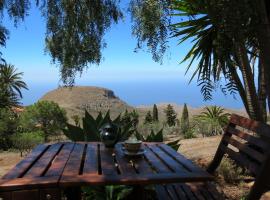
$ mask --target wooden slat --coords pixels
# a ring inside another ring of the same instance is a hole
[[[19,177],[41,156],[46,150],[49,146],[45,144],[41,144],[43,145],[38,145],[37,147],[33,149],[31,153],[27,155],[28,156],[21,161],[12,169],[5,175],[1,178],[6,179],[10,179]]]
[[[147,144],[142,144],[143,148],[146,150],[144,154],[145,156],[145,157],[150,164],[150,165],[154,167],[155,170],[159,173],[168,173],[173,171],[165,165],[160,158],[155,155],[148,147]]]
[[[64,187],[68,187],[72,186],[74,187],[84,185],[104,185],[104,184],[108,185],[113,184],[140,185],[144,185],[160,183],[167,183],[186,182],[209,181],[214,180],[213,176],[200,173],[200,172],[185,172],[181,173],[170,173],[148,174],[126,174],[122,175],[122,174],[113,175],[107,176],[109,175],[100,175],[88,174],[83,176],[79,175],[75,176],[62,176],[60,182],[60,186]]]
[[[174,187],[177,194],[180,200],[181,199],[188,199],[188,198],[184,192],[183,193],[183,189],[178,185],[180,184],[173,184]]]
[[[270,145],[268,142],[266,142],[260,138],[255,137],[251,135],[236,129],[230,126],[229,126],[226,131],[227,132],[234,135],[238,136],[238,137],[247,141],[251,144],[252,144],[261,148],[262,150],[267,151],[269,149]]]
[[[229,157],[234,160],[242,167],[247,168],[251,172],[255,174],[256,174],[260,171],[257,171],[260,169],[259,165],[255,164],[257,163],[251,162],[238,152],[236,152],[229,148],[225,146],[221,145],[220,144],[220,149],[227,154],[228,154]]]
[[[134,168],[130,162],[130,158],[129,158],[126,156],[125,155],[122,148],[123,148],[122,144],[121,143],[117,143],[115,146],[115,155],[117,162],[118,163],[121,174],[136,174],[135,165]]]
[[[65,143],[61,150],[52,163],[50,167],[44,176],[48,177],[49,176],[60,176],[62,173],[67,162],[74,147],[74,143]]]
[[[102,174],[107,175],[111,175],[116,174],[118,173],[114,162],[112,154],[114,153],[113,149],[106,148],[104,145],[105,144],[100,144],[100,156],[101,164]]]
[[[42,175],[50,164],[62,146],[62,144],[60,143],[56,144],[54,144],[50,146],[50,147],[42,156],[27,172],[24,176],[25,177],[37,177]]]
[[[82,158],[85,145],[86,144],[79,143],[75,143],[75,145],[72,152],[71,153],[63,172],[63,176],[70,176],[74,175],[75,176],[79,174],[81,165]]]
[[[267,138],[270,139],[270,133],[269,135],[270,130],[270,126],[267,124],[263,123],[253,120],[248,119],[238,115],[234,114],[232,116],[231,114],[230,123],[231,123],[235,124],[244,128],[252,131],[257,133],[258,134]]]
[[[193,200],[197,200],[197,197],[196,199],[194,195],[192,191],[191,193],[190,187],[189,187],[185,184],[179,184],[182,186],[180,187],[184,189],[183,190],[188,197],[188,199]]]
[[[171,200],[171,198],[169,197],[167,192],[164,186],[162,185],[157,185],[156,184],[155,189],[157,193],[157,196],[158,200]]]
[[[88,143],[86,153],[84,166],[83,170],[83,174],[98,174],[98,152],[97,147],[98,143]]]
[[[171,199],[176,200],[178,200],[178,196],[177,193],[176,193],[174,188],[172,184],[168,184],[163,186],[166,188],[167,192]]]
[[[185,168],[189,171],[194,172],[201,172],[205,173],[204,172],[201,168],[198,167],[189,160],[182,155],[178,153],[170,147],[168,145],[164,144],[162,144],[158,145],[158,146],[174,159],[177,161]]]
[[[58,184],[58,180],[59,176],[53,177],[55,176],[50,176],[52,177],[30,177],[11,179],[0,179],[0,190],[3,191],[7,191],[25,189],[30,189],[42,187],[56,187]]]
[[[198,190],[196,192],[193,190],[195,194],[200,196],[205,197],[201,199],[212,200],[214,200],[212,196],[207,189],[203,186],[197,186]],[[192,187],[191,188],[192,190]]]
[[[159,159],[163,161],[173,172],[184,172],[188,170],[182,166],[182,165],[175,161],[175,159],[174,159],[166,153],[160,149],[157,145],[147,145],[155,154],[155,155],[160,158]]]
[[[204,194],[203,196],[202,191],[201,184],[195,184],[197,183],[192,184],[188,184],[184,183],[186,184],[180,184],[184,186],[181,187],[185,188],[191,192],[189,193],[192,193],[195,198],[199,200],[208,200],[207,198],[205,199]],[[209,200],[213,200],[210,198],[209,198]]]
[[[263,162],[265,160],[265,156],[259,152],[257,151],[256,151],[245,144],[242,143],[238,141],[231,137],[226,137],[226,136],[222,139],[225,141],[229,143],[230,144],[243,152],[244,152],[249,156],[254,159],[260,162]]]

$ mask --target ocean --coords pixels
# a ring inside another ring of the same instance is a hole
[[[140,80],[136,81],[134,80],[132,81],[104,81],[86,82],[77,84],[77,85],[102,87],[110,89],[114,91],[115,95],[127,103],[132,106],[147,105],[151,105],[155,103],[171,103],[182,104],[186,103],[190,106],[195,107],[199,107],[207,105],[216,105],[234,109],[240,109],[244,107],[239,96],[234,97],[230,95],[224,95],[219,89],[213,93],[213,99],[210,101],[204,101],[199,87],[194,83],[188,84],[188,81],[178,80],[160,80],[144,81]],[[23,105],[29,105],[34,103],[40,99],[44,94],[52,90],[57,88],[59,85],[56,83],[32,83],[28,83],[29,90],[23,92],[23,97],[22,101]]]

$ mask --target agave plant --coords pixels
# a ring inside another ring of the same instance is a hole
[[[85,115],[82,119],[82,127],[70,124],[67,124],[67,129],[62,130],[64,133],[70,140],[75,141],[101,141],[100,134],[100,128],[106,124],[108,123],[112,123],[116,125],[117,127],[117,133],[118,137],[117,141],[122,141],[126,140],[133,134],[134,130],[134,129],[131,122],[130,123],[126,123],[122,122],[121,118],[121,114],[117,116],[113,121],[110,116],[110,111],[108,110],[106,114],[103,116],[101,112],[100,112],[96,118],[95,118],[90,114],[86,111],[85,110]]]
[[[153,130],[151,130],[150,134],[145,137],[143,135],[136,131],[135,136],[137,139],[145,142],[163,142],[164,140],[163,133],[163,129],[160,130],[156,133],[155,134]],[[168,143],[166,144],[168,145],[173,148],[173,149],[177,151],[179,149],[180,145],[181,144],[178,144],[180,140],[176,140]]]

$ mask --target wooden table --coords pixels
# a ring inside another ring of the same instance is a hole
[[[212,176],[203,170],[196,166],[182,155],[178,153],[168,146],[162,143],[144,143],[142,147],[146,150],[143,156],[136,158],[125,156],[122,149],[124,144],[118,143],[113,150],[106,148],[103,144],[98,142],[92,143],[81,143],[66,142],[68,143],[44,144],[38,146],[24,159],[20,162],[0,180],[0,195],[4,200],[37,199],[60,199],[62,189],[78,187],[88,185],[112,185],[116,184],[129,185],[140,185],[155,184],[175,182],[188,182],[213,180]]]

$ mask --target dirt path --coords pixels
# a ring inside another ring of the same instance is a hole
[[[19,153],[11,152],[0,152],[0,177],[1,177],[9,170],[17,164],[22,158],[21,158]]]
[[[179,152],[180,152],[188,158],[194,160],[201,159],[205,159],[209,161],[212,159],[217,149],[219,143],[221,139],[221,136],[214,136],[212,137],[202,138],[198,138],[181,140],[180,142],[181,146],[180,145]]]

